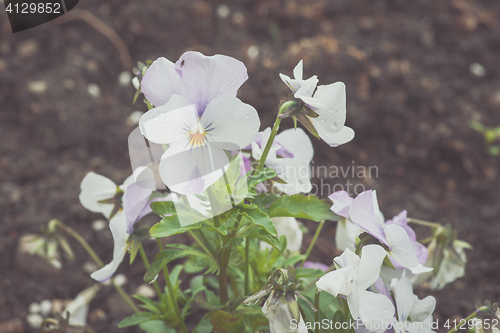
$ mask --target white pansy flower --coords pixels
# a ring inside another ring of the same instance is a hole
[[[366,290],[378,279],[382,263],[386,255],[385,249],[378,245],[367,245],[362,248],[361,258],[347,248],[342,255],[333,259],[339,268],[326,274],[317,281],[316,285],[318,290],[327,292],[334,296],[341,295],[346,297],[350,312],[354,320],[360,319],[366,327],[378,327],[374,332],[380,333],[384,331],[386,326],[391,322],[395,311],[391,300],[384,295],[371,292]]]
[[[432,314],[436,305],[436,299],[432,296],[428,296],[421,300],[419,300],[417,296],[413,294],[413,288],[410,279],[407,277],[402,277],[395,285],[393,282],[393,289],[395,297],[397,312],[397,318],[393,317],[393,327],[396,333],[429,333],[434,332],[432,329]]]
[[[280,79],[293,91],[294,97],[306,104],[298,106],[302,109],[303,115],[297,113],[293,116],[297,118],[303,125],[311,131],[309,124],[311,122],[319,137],[328,144],[333,147],[349,142],[354,138],[354,132],[351,128],[344,126],[346,118],[346,101],[345,86],[343,82],[338,82],[327,85],[321,85],[316,87],[318,80],[315,76],[303,81],[303,64],[302,59],[293,70],[295,79],[292,79],[284,74],[280,74]]]
[[[307,193],[311,191],[312,187],[310,180],[311,173],[310,170],[310,164],[313,158],[314,150],[311,141],[306,133],[301,128],[289,129],[282,132],[276,136],[265,163],[266,166],[273,169],[277,172],[278,177],[286,182],[285,185],[274,181],[273,185],[276,189],[289,195],[301,193]],[[264,131],[259,133],[254,141],[251,145],[253,158],[259,160],[265,147],[271,133],[271,129],[267,127]]]

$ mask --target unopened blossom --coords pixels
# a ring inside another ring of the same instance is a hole
[[[317,281],[316,285],[318,290],[327,292],[334,296],[341,295],[346,297],[350,312],[354,320],[360,319],[366,327],[378,327],[374,332],[380,333],[384,331],[387,324],[391,322],[395,312],[394,307],[389,298],[382,294],[378,294],[366,290],[376,282],[379,276],[382,263],[386,255],[385,249],[378,245],[367,245],[362,248],[361,256],[359,256],[347,248],[341,256],[335,258],[334,262],[339,268],[326,274]]]
[[[350,205],[354,199],[345,191],[339,191],[333,193],[328,197],[333,203],[331,210],[341,217],[337,223],[335,238],[335,243],[336,247],[339,251],[343,251],[347,248],[354,252],[356,248],[357,236],[363,232],[363,229],[353,223],[349,218],[349,209]]]
[[[413,294],[413,289],[411,281],[408,277],[403,277],[395,284],[393,289],[395,297],[397,312],[397,317],[394,317],[392,325],[396,333],[429,333],[433,332],[432,327],[433,320],[432,315],[436,305],[436,299],[432,296],[428,296],[421,300],[419,300],[417,296]]]
[[[187,52],[174,64],[163,58],[159,58],[148,68],[141,84],[142,90],[149,101],[156,106],[142,116],[139,123],[142,134],[151,142],[168,145],[168,148],[161,158],[160,167],[160,175],[164,183],[173,191],[187,195],[201,193],[223,175],[223,169],[230,163],[225,150],[237,150],[250,144],[257,134],[260,124],[256,110],[251,106],[240,101],[236,96],[237,90],[247,78],[246,67],[235,59],[220,55],[207,57],[197,52]]]
[[[289,266],[286,268],[277,269],[269,278],[267,283],[263,286],[261,290],[244,300],[245,305],[254,304],[259,301],[262,297],[267,297],[264,305],[262,311],[269,321],[270,332],[275,333],[307,333],[308,331],[301,314],[297,298],[300,297],[309,303],[301,294],[297,292],[297,287],[295,275],[295,270]],[[310,304],[311,308],[315,311],[314,305]]]
[[[282,132],[276,136],[269,153],[265,162],[265,166],[274,169],[279,177],[286,183],[273,182],[273,185],[276,189],[289,195],[300,193],[308,193],[312,188],[310,180],[310,164],[313,158],[314,150],[311,141],[306,133],[301,128],[289,129]],[[256,160],[260,160],[265,147],[271,133],[271,129],[267,128],[262,132],[258,133],[254,141],[251,145],[252,153],[252,157]]]
[[[307,333],[308,331],[301,314],[299,314],[299,318],[295,319],[291,311],[288,301],[288,296],[284,295],[277,298],[269,297],[266,301],[262,309],[262,311],[269,321],[270,333]]]
[[[424,267],[419,261],[409,236],[405,228],[395,223],[390,223],[386,224],[380,211],[375,191],[368,190],[358,195],[352,202],[349,207],[349,216],[352,222],[374,237],[387,247],[387,251],[389,258],[398,262],[401,266],[410,270],[415,274],[431,271],[431,268]]]
[[[318,80],[316,76],[303,81],[303,63],[302,59],[293,70],[294,76],[294,80],[284,74],[280,74],[280,78],[292,91],[295,98],[299,100],[299,104],[296,111],[290,111],[290,115],[301,122],[312,134],[318,136],[328,144],[333,147],[349,142],[354,138],[354,132],[351,128],[344,126],[346,118],[346,101],[345,86],[343,82],[338,82],[327,85],[321,85],[316,87]]]

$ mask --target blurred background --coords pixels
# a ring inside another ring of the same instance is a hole
[[[290,74],[299,60],[304,59],[304,78],[317,74],[321,85],[343,80],[347,87],[347,125],[356,131],[353,142],[333,149],[312,137],[315,148],[314,166],[364,167],[375,166],[379,172],[370,177],[317,175],[312,179],[318,186],[350,183],[368,189],[377,189],[381,211],[389,218],[406,208],[410,217],[450,224],[458,230],[459,238],[472,244],[465,276],[440,291],[416,290],[421,297],[432,293],[437,299],[436,320],[463,318],[474,310],[474,302],[487,300],[498,301],[500,293],[500,260],[498,249],[500,238],[500,157],[495,156],[495,134],[490,134],[490,146],[485,141],[484,135],[470,127],[473,120],[494,128],[500,125],[500,2],[492,0],[409,1],[397,0],[314,0],[158,1],[82,0],[73,11],[56,20],[12,35],[6,13],[0,11],[0,332],[36,332],[26,321],[29,305],[34,302],[73,299],[79,291],[94,284],[87,271],[89,258],[75,242],[75,261],[64,260],[62,272],[37,266],[17,252],[20,237],[27,233],[37,233],[50,219],[57,218],[72,227],[88,240],[105,262],[112,258],[112,243],[109,229],[92,228],[100,217],[85,210],[78,201],[79,183],[89,170],[104,175],[119,184],[131,173],[127,147],[127,135],[134,129],[138,113],[147,109],[141,98],[132,105],[134,91],[129,73],[138,62],[163,56],[175,62],[186,50],[198,50],[206,55],[225,54],[243,61],[248,68],[249,80],[239,89],[239,97],[256,108],[261,116],[261,131],[273,124],[279,102],[289,94],[278,73]],[[104,287],[90,306],[89,324],[98,332],[118,332],[117,323],[129,313],[111,287]],[[335,223],[326,226],[311,258],[329,265],[337,253],[334,248]],[[124,288],[132,294],[142,282],[143,268],[136,262],[130,268],[125,261],[118,270],[129,278]],[[306,223],[310,230],[302,246],[307,248],[316,224]],[[291,119],[283,122],[282,129],[292,127]],[[428,229],[416,230],[424,237],[428,235]]]

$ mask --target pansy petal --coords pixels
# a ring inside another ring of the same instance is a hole
[[[195,104],[200,116],[212,100],[222,93],[227,93],[236,96],[237,90],[248,79],[247,69],[243,63],[231,57],[222,55],[206,56],[198,52],[190,51],[183,54],[175,64],[175,68],[182,79],[180,94],[186,98],[189,102]]]
[[[355,266],[359,266],[360,261],[360,257],[354,253],[354,252],[347,248],[346,248],[343,253],[339,256],[334,258],[334,262],[339,266],[342,267]]]
[[[358,288],[362,290],[366,290],[370,286],[376,281],[380,274],[382,263],[386,255],[386,251],[382,247],[378,245],[367,245],[362,248],[362,252],[359,267],[357,279],[357,284]]]
[[[410,241],[415,242],[416,240],[416,235],[414,230],[408,225],[407,218],[407,212],[408,211],[404,210],[403,211],[398,214],[398,215],[394,216],[392,220],[390,220],[386,221],[386,224],[395,224],[400,226],[404,228],[406,231],[410,239]]]
[[[79,196],[79,199],[82,205],[88,210],[93,212],[102,213],[108,219],[114,207],[114,204],[98,203],[102,200],[113,198],[117,191],[117,187],[115,183],[105,176],[99,175],[93,172],[89,172],[84,178],[81,183],[81,192]]]
[[[341,217],[337,223],[336,231],[335,236],[335,243],[336,247],[339,251],[343,251],[348,247],[351,251],[355,251],[356,245],[356,237],[364,231],[358,226],[354,224],[348,219]]]
[[[179,94],[179,89],[181,82],[181,78],[174,68],[174,64],[162,56],[152,63],[146,72],[141,83],[141,89],[145,96],[153,105],[158,107],[167,103],[173,94]]]
[[[321,110],[321,114],[329,113],[328,119],[336,123],[333,128],[339,130],[344,125],[346,118],[346,101],[345,84],[342,82],[337,82],[332,84],[326,85],[322,85],[318,86],[316,91],[314,95],[314,98],[322,102],[325,107]]]
[[[374,210],[374,205],[373,198],[371,189],[363,192],[356,197],[351,204],[349,210],[349,214],[352,222],[356,224],[362,228],[367,232],[379,240],[386,245],[390,247],[391,246],[386,238],[383,228]]]
[[[406,232],[402,227],[393,224],[386,226],[385,233],[390,244],[391,248],[389,254],[402,266],[411,270],[413,274],[418,274],[424,272],[432,270],[432,268],[423,267],[422,265],[418,263],[418,260],[412,245]]]
[[[310,119],[317,131],[321,139],[325,142],[331,147],[335,147],[349,142],[353,139],[355,135],[354,131],[350,128],[345,126],[339,131],[334,133],[323,129],[322,125],[317,126],[317,120],[321,121],[321,116],[315,119],[313,118]]]
[[[180,142],[169,147],[162,157],[159,168],[160,175],[164,183],[173,191],[186,195],[195,194],[199,194],[220,178],[223,175],[224,169],[229,163],[229,159],[222,149],[216,145],[210,144],[194,147],[188,147],[187,142]]]
[[[301,59],[298,64],[297,64],[293,70],[294,78],[297,80],[302,80],[303,78],[303,60]]]
[[[409,314],[410,317],[413,322],[422,322],[426,319],[433,313],[436,306],[436,299],[432,296],[428,296],[421,300],[420,301],[416,295],[413,299],[413,304],[411,310]]]
[[[340,216],[347,218],[349,218],[349,208],[351,204],[354,199],[345,191],[338,191],[333,193],[328,197],[333,203],[331,209],[334,213]]]
[[[207,133],[206,136],[207,140],[213,143],[224,144],[228,143],[236,145],[240,149],[245,147],[253,141],[258,132],[260,125],[260,121],[256,110],[251,106],[242,102],[234,96],[226,93],[218,96],[210,102],[201,118],[202,125]]]
[[[340,294],[346,296],[350,295],[353,290],[353,282],[352,282],[355,277],[356,272],[355,267],[351,266],[346,267],[338,269],[328,273],[323,276],[316,282],[316,286],[319,290],[327,292],[332,295],[336,296]]]
[[[407,277],[402,277],[398,282],[395,289],[396,303],[397,308],[398,318],[400,322],[405,322],[409,315],[413,305],[414,297],[412,285],[410,279]]]
[[[314,149],[311,141],[308,135],[300,128],[295,129],[291,128],[283,131],[276,136],[275,140],[281,147],[281,149],[277,151],[277,155],[284,157],[288,156],[283,156],[283,152],[285,149],[293,155],[292,158],[307,162],[309,162],[312,160],[314,153]]]
[[[395,311],[393,304],[386,296],[367,291],[359,291],[359,316],[367,328],[376,333],[380,333],[384,332],[386,328],[392,321]]]
[[[160,144],[170,144],[179,141],[183,139],[187,139],[188,133],[196,124],[198,120],[197,112],[193,104],[190,105],[184,98],[178,95],[173,95],[171,99],[164,105],[150,110],[141,116],[139,123],[141,132],[149,141]]]
[[[109,279],[115,272],[120,264],[123,260],[127,250],[128,246],[126,242],[128,238],[129,234],[127,232],[127,222],[124,213],[119,213],[112,218],[109,225],[112,233],[114,243],[113,258],[111,262],[100,269],[91,274],[91,278],[98,281],[105,281]]]
[[[136,183],[132,183],[134,184],[129,185],[123,196],[123,203],[124,211],[126,215],[127,223],[127,230],[130,235],[133,231],[133,226],[138,220],[141,213],[149,199],[153,191],[152,188],[142,187]]]

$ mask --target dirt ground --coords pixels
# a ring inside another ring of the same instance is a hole
[[[279,101],[289,93],[277,75],[281,72],[290,75],[296,63],[304,58],[305,78],[317,73],[321,85],[343,80],[347,87],[347,125],[355,130],[357,137],[350,143],[334,149],[315,139],[315,166],[373,166],[379,171],[370,177],[313,178],[327,196],[327,185],[352,183],[377,190],[381,209],[388,218],[406,208],[411,217],[451,224],[458,230],[460,238],[472,244],[465,276],[441,291],[418,290],[419,295],[433,294],[437,299],[435,318],[441,321],[469,315],[477,301],[498,301],[500,294],[500,261],[498,247],[500,236],[500,158],[487,155],[482,136],[468,127],[473,119],[491,126],[500,126],[500,2],[492,0],[409,1],[397,0],[358,1],[346,0],[248,0],[226,1],[230,13],[222,11],[219,1],[110,1],[82,0],[75,9],[89,11],[112,28],[128,49],[132,63],[164,56],[174,62],[185,50],[196,50],[208,55],[219,53],[232,56],[245,62],[250,78],[239,91],[239,97],[259,110],[263,129],[272,125]],[[140,101],[132,106],[133,86],[119,85],[118,76],[129,64],[105,35],[81,19],[55,21],[12,35],[5,12],[0,12],[0,323],[16,318],[23,320],[27,332],[35,332],[24,322],[30,303],[48,299],[69,299],[94,282],[81,267],[89,260],[82,249],[75,243],[76,260],[64,262],[64,272],[55,275],[31,274],[16,268],[15,251],[20,235],[34,233],[55,217],[71,226],[87,239],[105,261],[111,260],[112,244],[110,233],[92,231],[91,222],[101,217],[85,210],[78,201],[79,185],[86,172],[92,171],[105,175],[120,184],[131,172],[127,148],[127,136],[134,127],[126,124],[132,111],[147,109]],[[111,287],[104,287],[91,305],[91,326],[98,332],[135,332],[135,329],[119,330],[115,326],[126,314],[118,305]],[[335,226],[327,226],[312,255],[313,259],[329,264],[336,254],[333,244]],[[138,261],[130,267],[124,262],[118,270],[129,277],[125,289],[132,293],[142,282],[143,271]],[[305,249],[314,231],[315,223],[305,223],[311,230],[303,245]],[[145,247],[153,255],[154,243]],[[426,229],[417,230],[425,237]],[[292,126],[288,120],[282,128]]]

